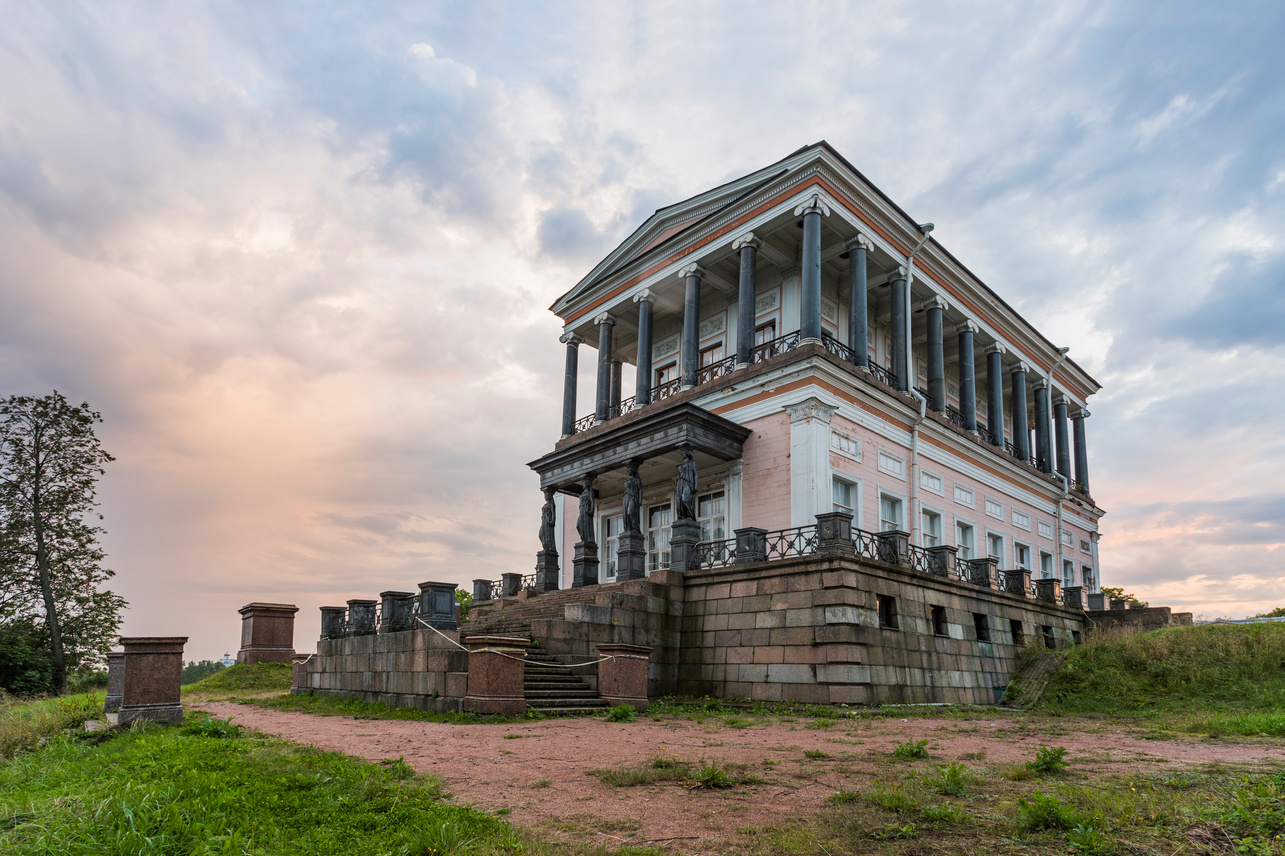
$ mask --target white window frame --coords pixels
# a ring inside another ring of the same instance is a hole
[[[959,517],[957,514],[954,519],[955,527],[954,538],[956,548],[960,558],[967,559],[972,559],[976,558],[977,548],[977,527],[972,521]],[[967,547],[969,555],[963,555],[964,547],[960,542],[959,534],[961,525],[966,527],[972,532],[972,544]]]
[[[944,532],[944,521],[946,516],[941,510],[928,506],[924,506],[921,502],[920,509],[921,516],[920,525],[920,546],[927,547],[945,545]],[[926,544],[927,528],[925,525],[925,519],[927,515],[934,515],[937,519],[939,530],[937,537],[937,545]]]
[[[831,428],[830,447],[831,451],[845,458],[858,462],[862,462],[862,443],[861,439],[845,432]],[[855,451],[850,451],[840,446],[846,443],[855,447]]]
[[[905,495],[892,491],[880,486],[878,489],[878,505],[877,516],[879,531],[890,531],[882,529],[884,518],[882,512],[882,504],[884,497],[888,497],[897,501],[900,509],[898,531],[905,531],[907,508],[907,501]]]
[[[663,533],[667,531],[672,535],[672,526],[674,509],[672,500],[665,500],[647,504],[644,509],[644,544],[647,552],[646,557],[648,573],[654,570],[668,569],[670,565],[670,546],[668,534],[661,538],[663,546],[658,542],[655,550],[652,549],[652,539],[653,529],[651,525],[652,512],[664,507],[668,507],[670,514],[670,524],[657,527],[658,532]],[[653,566],[652,555],[656,554],[656,561]],[[662,562],[661,556],[665,557]]]
[[[879,471],[898,479],[905,480],[905,459],[892,454],[884,450],[880,449],[878,452],[878,467]],[[893,462],[887,465],[884,462]]]
[[[1013,544],[1013,555],[1014,565],[1017,569],[1024,570],[1032,570],[1032,559],[1035,554],[1031,545],[1014,539]],[[1018,554],[1019,547],[1027,551],[1026,565],[1022,565],[1019,561]]]
[[[1042,520],[1037,522],[1037,532],[1040,538],[1041,537],[1051,541],[1054,537],[1053,527],[1051,523]]]
[[[1055,558],[1051,552],[1044,550],[1038,550],[1040,578],[1047,579],[1054,579],[1056,574]],[[1046,557],[1048,561],[1046,569]]]
[[[725,540],[728,536],[728,499],[726,489],[722,486],[718,486],[713,489],[697,495],[696,502],[698,523],[701,527],[701,540]],[[700,513],[701,500],[712,498],[716,494],[722,494],[722,514],[709,517],[702,517]],[[705,526],[704,521],[716,519],[720,517],[722,521],[722,531],[717,538],[712,530],[709,539],[705,538]]]
[[[1031,531],[1031,519],[1030,515],[1015,508],[1011,509],[1012,524],[1016,527],[1027,531]]]
[[[1080,538],[1080,552],[1091,555],[1092,551],[1092,545],[1090,540],[1085,538]]]
[[[616,565],[618,561],[619,535],[623,533],[623,514],[620,506],[599,512],[598,528],[600,548],[600,561],[604,577],[614,579],[619,571]],[[610,520],[619,520],[619,533],[614,539],[608,536],[607,528]],[[614,540],[616,549],[611,549],[611,545]]]
[[[1004,520],[1004,505],[1001,501],[988,497],[984,497],[984,511],[987,516],[1002,521]]]
[[[838,510],[834,497],[836,483],[844,484],[851,488],[853,505],[851,511],[853,518],[853,525],[858,525],[861,508],[861,480],[849,477],[846,473],[842,475],[831,472],[831,504],[834,510]]]
[[[990,541],[992,537],[999,539],[1000,550],[997,559],[1000,568],[1005,568],[1007,561],[1007,552],[1008,540],[1004,533],[987,528],[986,530],[987,546],[986,556],[990,556]]]
[[[969,508],[975,509],[975,491],[957,483],[953,485],[953,494],[954,502]]]
[[[920,486],[924,489],[939,496],[944,497],[944,477],[922,469],[920,471]],[[936,487],[930,482],[935,479]]]
[[[1074,536],[1072,532],[1064,528],[1061,531],[1060,535],[1061,545],[1068,547],[1074,547]]]
[[[1074,587],[1075,573],[1075,564],[1074,560],[1064,558],[1061,576],[1062,583],[1064,588],[1068,587],[1067,585],[1068,575],[1067,570],[1071,571],[1069,575],[1071,586]]]

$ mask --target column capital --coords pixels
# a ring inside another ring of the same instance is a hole
[[[974,322],[966,319],[956,324],[953,331],[958,334],[965,332],[970,332],[976,335],[980,330],[979,326]]]
[[[946,300],[939,295],[934,295],[921,303],[921,309],[925,310],[936,309],[940,309],[944,311],[950,308]]]
[[[811,194],[811,197],[799,204],[794,210],[794,215],[797,216],[809,213],[815,212],[819,213],[823,216],[829,216],[831,211],[826,199],[819,192]]]
[[[1023,360],[1019,360],[1011,366],[1010,371],[1013,373],[1019,373],[1028,374],[1031,370],[1031,366]]]
[[[899,279],[902,280],[906,279],[908,272],[907,266],[900,265],[895,268],[895,275],[891,278],[895,280]]]
[[[643,288],[634,295],[632,299],[634,303],[640,303],[643,301],[654,301],[654,296],[649,288]]]
[[[574,332],[568,331],[562,334],[559,339],[560,342],[566,344],[579,345],[583,343],[583,338]]]
[[[1007,353],[1007,347],[1002,343],[997,341],[989,344],[985,347],[984,352],[987,354],[996,353],[1003,354]]]
[[[762,240],[755,236],[752,232],[748,232],[735,239],[732,243],[731,246],[734,251],[738,251],[744,247],[748,246],[756,249],[762,246]]]
[[[826,404],[814,395],[799,403],[783,407],[792,423],[812,419],[818,419],[828,425],[831,418],[839,407]]]
[[[1087,408],[1080,406],[1076,406],[1069,414],[1071,419],[1081,419],[1089,417],[1091,415]]]
[[[681,268],[678,272],[679,277],[684,280],[692,275],[698,278],[704,278],[707,272],[699,265],[695,263],[691,263]]]
[[[852,251],[860,248],[869,251],[873,249],[873,243],[864,234],[858,233],[855,237],[847,239],[843,243],[844,249],[848,251]]]
[[[1041,389],[1048,390],[1050,386],[1048,379],[1041,375],[1037,375],[1033,383],[1033,387],[1036,389]]]
[[[616,319],[608,312],[602,312],[594,318],[594,323],[599,326],[606,325],[614,325]]]

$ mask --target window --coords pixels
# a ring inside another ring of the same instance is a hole
[[[1081,632],[1077,630],[1072,630],[1072,640],[1074,646],[1078,646],[1082,644],[1082,639]]]
[[[974,493],[971,489],[966,488],[956,484],[954,487],[954,498],[955,502],[959,503],[971,508],[974,507],[975,502]]]
[[[707,367],[723,360],[726,356],[724,346],[722,341],[700,350],[699,354],[700,358],[700,367]]]
[[[671,363],[655,370],[655,382],[654,387],[660,387],[677,379],[677,363]]]
[[[1080,548],[1081,552],[1088,553],[1092,553],[1092,547],[1091,542],[1087,539],[1080,539]]]
[[[1043,521],[1038,521],[1038,533],[1040,536],[1051,540],[1053,537],[1053,531],[1050,523]]]
[[[672,510],[669,503],[648,508],[647,525],[648,570],[652,571],[670,568],[670,542],[672,518]]]
[[[697,516],[701,531],[701,541],[722,541],[725,537],[725,493],[720,491],[698,496]]]
[[[1063,574],[1062,583],[1063,587],[1070,587],[1074,586],[1075,572],[1074,562],[1070,560],[1063,560]]]
[[[920,483],[923,488],[939,495],[944,495],[944,480],[940,476],[930,473],[921,470],[920,479]]]
[[[897,621],[896,598],[891,596],[876,595],[879,623],[880,628],[897,629],[898,625]]]
[[[943,606],[931,605],[930,610],[933,631],[934,635],[944,637],[949,635],[945,609]]]
[[[832,489],[833,511],[854,515],[857,504],[857,489],[856,485],[838,478],[832,478]]]
[[[1093,567],[1090,565],[1082,565],[1082,585],[1089,590],[1093,591],[1095,587],[1093,573]]]
[[[755,329],[754,341],[755,347],[769,342],[777,338],[776,327],[776,321],[772,320],[758,325]]]
[[[878,455],[878,470],[900,478],[904,477],[904,460],[898,457],[881,450]]]
[[[991,642],[988,618],[987,614],[974,613],[973,617],[976,635],[979,642]]]
[[[1053,576],[1053,556],[1049,553],[1042,551],[1040,553],[1040,568],[1041,578],[1050,580]]]
[[[922,513],[922,539],[924,547],[936,547],[942,545],[942,519],[939,513],[924,509]]]
[[[1027,545],[1014,542],[1014,564],[1017,569],[1031,570],[1031,548]]]
[[[987,533],[987,538],[988,556],[998,562],[1001,568],[1004,564],[1004,539],[1002,535],[991,533]]]
[[[1003,504],[996,500],[989,498],[985,498],[985,513],[989,516],[1001,520],[1004,518],[1003,509]]]
[[[957,521],[956,528],[956,538],[957,556],[962,559],[973,559],[975,543],[974,538],[974,529],[972,525],[967,523]]]
[[[1010,619],[1009,621],[1012,644],[1016,646],[1025,646],[1025,636],[1022,622],[1018,619]]]
[[[621,533],[623,519],[621,515],[603,516],[601,529],[602,559],[605,576],[614,577],[617,572],[619,537]]]
[[[861,443],[860,439],[839,431],[832,430],[831,435],[831,448],[841,454],[852,458],[861,462]]]
[[[902,530],[902,502],[899,498],[885,494],[881,494],[879,503],[880,513],[879,531],[885,531]]]
[[[1074,539],[1071,532],[1064,529],[1060,530],[1060,539],[1062,544],[1069,547],[1073,545]]]
[[[1012,512],[1012,521],[1013,525],[1028,531],[1030,530],[1030,518],[1028,514],[1014,509]]]
[[[1056,638],[1052,626],[1045,625],[1041,627],[1044,647],[1051,650],[1056,648]]]

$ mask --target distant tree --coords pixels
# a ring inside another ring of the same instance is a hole
[[[181,685],[187,685],[193,683],[203,678],[220,671],[225,668],[221,662],[209,660],[190,661],[181,669]]]
[[[14,396],[0,399],[0,622],[26,622],[35,628],[47,649],[52,670],[52,688],[60,693],[66,690],[68,671],[99,667],[116,637],[125,600],[102,587],[114,572],[101,566],[105,555],[98,543],[101,515],[97,511],[96,484],[105,464],[115,459],[100,447],[93,425],[103,419],[85,403],[74,407],[57,391],[43,397]]]
[[[1131,607],[1144,608],[1150,604],[1137,598],[1133,594],[1125,593],[1123,589],[1119,587],[1102,587],[1100,590],[1102,594],[1107,595],[1110,599],[1117,600],[1126,600]]]
[[[459,620],[466,620],[473,600],[473,593],[460,589],[455,589],[455,600],[459,607]]]
[[[1270,618],[1285,617],[1285,607],[1278,607],[1268,612],[1252,616],[1255,618]]]

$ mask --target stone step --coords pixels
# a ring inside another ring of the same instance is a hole
[[[607,703],[600,699],[540,699],[538,705],[528,705],[528,707],[543,710],[557,710],[565,712],[567,709],[600,710],[607,708]]]
[[[579,703],[592,703],[601,701],[597,694],[587,689],[577,690],[552,690],[548,691],[536,690],[525,690],[524,695],[529,705],[532,700],[556,704],[561,704],[571,701],[575,701]]]

